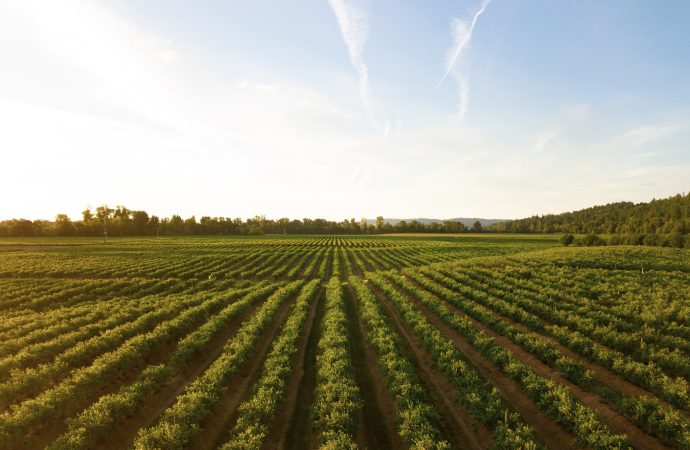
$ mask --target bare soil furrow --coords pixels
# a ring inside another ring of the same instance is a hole
[[[433,362],[430,355],[424,350],[423,345],[414,332],[409,328],[395,308],[377,288],[372,289],[390,320],[390,325],[402,338],[404,352],[417,369],[417,377],[426,389],[440,418],[439,426],[454,448],[480,449],[492,447],[493,440],[489,431],[484,427],[473,420],[457,401],[457,392],[445,375],[433,367]]]
[[[398,435],[395,422],[396,413],[395,406],[387,391],[387,383],[385,375],[381,372],[376,355],[366,340],[366,331],[363,326],[354,293],[349,285],[344,294],[346,311],[348,315],[348,329],[350,337],[351,352],[355,374],[363,401],[363,406],[360,410],[358,433],[364,448],[377,449],[403,448],[404,444]]]
[[[160,391],[147,400],[143,407],[113,430],[108,437],[103,439],[99,444],[99,448],[110,449],[124,449],[129,447],[136,437],[139,429],[151,426],[162,413],[175,402],[177,396],[185,390],[186,386],[206,370],[221,353],[225,344],[237,331],[245,320],[250,317],[265,301],[265,299],[251,305],[241,314],[237,317],[217,336],[209,343],[207,350],[194,361],[190,363],[186,369],[162,385]]]
[[[263,363],[270,349],[274,339],[285,321],[290,311],[290,307],[295,303],[297,295],[293,295],[291,299],[281,304],[271,325],[263,334],[261,340],[258,344],[254,353],[254,357],[243,364],[238,373],[229,380],[227,384],[228,388],[214,411],[201,425],[201,431],[191,448],[195,450],[203,450],[216,448],[219,444],[223,442],[229,433],[237,417],[238,407],[250,394],[251,388],[260,376]]]
[[[533,427],[535,438],[550,448],[577,448],[575,436],[545,414],[537,406],[517,384],[501,371],[495,368],[462,336],[420,302],[405,294],[428,320],[444,334],[452,340],[458,350],[463,353],[468,363],[472,365],[484,379],[488,381],[499,390],[507,405],[520,414],[526,423]]]
[[[301,443],[298,447],[288,445],[299,436],[291,436],[289,431],[295,428],[303,428],[297,423],[301,420],[308,419],[310,403],[307,398],[308,391],[312,391],[315,387],[315,357],[312,365],[310,359],[310,345],[313,337],[318,334],[318,326],[317,321],[320,317],[319,312],[323,312],[323,302],[324,288],[321,287],[313,300],[298,343],[299,350],[295,358],[295,362],[292,374],[286,386],[287,396],[276,411],[276,418],[266,441],[266,448],[312,448],[308,439]],[[304,437],[308,438],[308,434],[304,428]]]

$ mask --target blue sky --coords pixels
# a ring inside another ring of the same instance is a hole
[[[265,1],[32,1],[8,0],[0,4],[0,148],[6,168],[0,187],[6,194],[0,204],[0,217],[50,218],[61,211],[77,219],[83,207],[121,204],[159,214],[291,217],[449,217],[473,216],[508,218],[564,211],[620,200],[643,201],[688,191],[690,174],[690,1],[624,1],[490,0],[421,2],[382,0]]]

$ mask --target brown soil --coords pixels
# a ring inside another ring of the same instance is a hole
[[[170,357],[177,345],[177,340],[175,339],[161,345],[150,353],[145,359],[143,363],[133,365],[117,374],[107,385],[95,390],[85,392],[77,399],[60,411],[60,416],[53,419],[48,419],[36,425],[34,434],[26,438],[22,448],[44,448],[53,440],[67,430],[67,419],[77,414],[90,405],[102,396],[116,392],[123,386],[132,382],[146,366],[160,364]],[[205,322],[200,320],[188,329],[184,335],[192,332]]]
[[[308,274],[304,274],[311,262],[314,258],[318,257],[318,252],[314,252],[314,254],[308,255],[303,258],[300,263],[300,268],[297,274],[293,279],[306,279]],[[286,280],[287,278],[287,272],[286,274]]]
[[[345,249],[344,254],[345,258],[347,258],[350,260],[353,270],[353,275],[355,275],[363,278],[364,276],[364,269],[358,265],[354,258],[352,256],[349,249]]]
[[[594,377],[603,384],[623,395],[636,397],[641,396],[649,396],[656,397],[657,400],[668,407],[675,408],[648,390],[625,379],[621,376],[602,366],[592,362],[588,358],[561,344],[556,340],[550,336],[531,329],[496,310],[487,307],[493,314],[509,323],[520,331],[526,333],[535,333],[555,347],[560,353],[581,363],[589,370],[593,373]],[[553,324],[539,317],[541,322],[548,326]],[[609,349],[605,345],[598,343],[603,347]]]
[[[397,432],[396,422],[396,411],[394,403],[388,394],[387,379],[378,366],[378,360],[373,350],[366,340],[366,331],[362,323],[359,310],[352,288],[348,285],[344,293],[350,347],[355,375],[362,400],[362,407],[359,411],[357,431],[357,440],[362,448],[383,449],[401,448],[405,447]]]
[[[186,369],[161,385],[161,389],[154,395],[148,398],[145,404],[133,415],[111,430],[109,436],[103,438],[99,444],[99,448],[110,449],[128,448],[136,437],[139,429],[151,426],[162,413],[175,402],[177,396],[182,393],[188,384],[204,372],[221,353],[225,344],[237,331],[245,320],[252,315],[263,302],[263,300],[251,305],[241,314],[232,320],[222,332],[212,339],[206,348],[206,351],[188,365]]]
[[[308,422],[311,400],[310,396],[314,389],[316,376],[315,367],[315,342],[318,338],[318,323],[323,313],[323,298],[324,289],[322,286],[316,294],[313,300],[298,343],[298,352],[295,358],[295,364],[290,378],[286,385],[286,398],[278,407],[276,411],[276,418],[266,440],[266,448],[311,448]],[[294,441],[303,437],[303,441],[296,446]],[[296,432],[295,428],[301,430]]]
[[[621,415],[613,409],[602,399],[596,395],[583,389],[569,380],[561,373],[550,367],[503,335],[497,333],[480,322],[465,314],[450,303],[445,304],[454,314],[468,318],[476,329],[495,339],[498,344],[507,349],[518,359],[544,378],[550,379],[566,387],[575,398],[582,404],[596,411],[603,423],[609,426],[614,432],[627,435],[629,443],[636,448],[668,448],[662,442],[646,433],[639,428],[627,418]]]
[[[407,296],[427,319],[446,336],[452,340],[455,346],[465,357],[468,363],[477,370],[480,375],[498,389],[507,405],[522,416],[523,420],[534,428],[534,437],[549,448],[576,448],[576,437],[543,413],[519,386],[511,379],[501,371],[495,368],[468,342],[457,332],[445,323],[424,305],[411,297]]]
[[[216,448],[220,444],[224,442],[237,418],[239,405],[251,395],[251,388],[260,376],[264,361],[279,330],[290,312],[290,307],[296,302],[297,294],[291,299],[281,304],[271,325],[262,334],[260,340],[253,353],[254,357],[243,364],[236,375],[232,376],[226,386],[233,387],[226,391],[210,416],[200,424],[201,430],[196,440],[190,448],[196,450]]]
[[[409,328],[396,309],[378,289],[372,289],[388,316],[390,325],[402,338],[402,349],[407,358],[415,365],[417,377],[424,386],[434,407],[440,416],[439,425],[442,432],[454,448],[482,449],[491,447],[494,442],[490,432],[480,424],[475,422],[458,402],[457,391],[445,375],[435,368],[431,356],[425,351],[421,341],[414,331]]]

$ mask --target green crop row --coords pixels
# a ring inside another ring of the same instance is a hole
[[[438,416],[430,402],[424,388],[419,382],[414,372],[414,367],[410,361],[402,355],[396,335],[387,323],[374,296],[361,279],[353,276],[348,279],[356,293],[359,301],[362,317],[367,329],[367,339],[377,354],[379,366],[386,376],[388,381],[388,391],[391,398],[395,401],[398,431],[401,437],[414,450],[438,449],[450,449],[449,443],[442,438],[437,426]]]
[[[284,399],[287,380],[291,372],[294,358],[298,351],[298,340],[303,331],[302,329],[309,311],[310,305],[320,284],[320,280],[313,280],[303,287],[290,315],[282,328],[280,333],[273,344],[264,364],[260,378],[253,387],[251,397],[239,406],[239,416],[232,430],[230,439],[219,448],[223,450],[246,449],[260,449],[265,441],[269,427],[273,423],[276,406]]]
[[[538,445],[532,436],[532,429],[525,425],[518,414],[511,414],[506,418],[505,409],[499,391],[481,379],[477,372],[466,363],[450,339],[445,336],[425,318],[419,310],[393,286],[379,274],[367,273],[368,278],[394,305],[404,320],[420,338],[425,349],[431,356],[435,367],[444,373],[457,390],[459,402],[473,419],[493,429],[496,448],[505,449],[537,449]]]
[[[492,312],[475,302],[468,301],[460,295],[409,269],[403,273],[422,287],[449,302],[485,325],[507,337],[546,364],[565,375],[569,379],[585,389],[590,388],[593,380],[592,374],[580,363],[564,356],[553,346],[536,333],[523,333],[506,321],[499,318]],[[683,414],[671,408],[663,406],[656,400],[645,397],[625,397],[604,386],[599,386],[598,394],[620,412],[629,417],[635,424],[672,444],[682,448],[689,448],[690,424]],[[474,293],[476,297],[482,293]]]
[[[150,366],[143,370],[132,383],[122,388],[117,392],[104,396],[73,419],[68,420],[68,430],[49,446],[49,450],[72,450],[96,448],[99,440],[123,419],[134,414],[137,409],[146,401],[147,397],[158,391],[163,383],[188,365],[200,354],[204,351],[209,342],[223,330],[230,322],[254,303],[264,298],[276,289],[276,285],[265,285],[250,289],[243,289],[225,294],[228,300],[244,296],[214,315],[203,325],[180,341],[172,355],[165,364]]]
[[[176,403],[165,411],[154,426],[140,430],[134,445],[135,449],[149,449],[153,448],[170,449],[186,449],[200,432],[200,422],[209,416],[227,388],[227,381],[234,374],[251,353],[259,341],[262,333],[273,320],[281,304],[293,295],[304,283],[298,280],[276,291],[240,329],[237,333],[225,346],[222,353],[201,376],[188,385],[184,393],[177,397]]]
[[[353,368],[349,350],[347,325],[341,281],[334,275],[327,284],[325,309],[321,336],[318,343],[317,368],[317,384],[313,408],[314,420],[320,435],[321,449],[353,449],[357,447],[354,440],[355,417],[361,406],[359,390],[353,377]]]

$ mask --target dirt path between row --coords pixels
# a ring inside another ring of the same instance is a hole
[[[439,425],[442,432],[454,448],[479,449],[490,448],[494,442],[489,430],[474,421],[459,403],[457,391],[444,374],[435,368],[431,357],[424,347],[416,333],[406,324],[397,310],[378,289],[371,287],[387,316],[389,324],[394,331],[401,337],[403,354],[415,365],[417,377],[420,381],[429,395],[431,402],[439,416]]]
[[[494,338],[497,343],[511,352],[514,356],[541,376],[556,382],[566,387],[575,398],[582,404],[594,410],[599,416],[604,424],[610,427],[614,432],[627,435],[629,443],[636,448],[669,448],[656,438],[644,432],[626,417],[620,414],[596,394],[587,391],[572,382],[564,375],[541,361],[536,357],[506,337],[498,333],[465,313],[450,303],[444,301],[445,305],[456,315],[470,320],[475,329],[482,332],[488,336]]]
[[[316,384],[316,343],[319,335],[321,319],[324,311],[324,287],[322,286],[315,295],[298,342],[298,352],[295,357],[295,361],[291,377],[286,384],[286,397],[276,410],[276,418],[267,437],[265,447],[286,449],[295,448],[316,448],[316,438],[309,431],[311,427],[309,420],[313,394]]]
[[[263,364],[276,336],[279,332],[300,292],[296,292],[291,298],[281,304],[270,326],[262,334],[259,342],[252,354],[252,358],[242,364],[237,373],[229,379],[226,384],[228,387],[211,415],[200,424],[200,433],[190,449],[199,450],[214,449],[226,439],[239,413],[238,407],[251,393],[251,388],[261,375]]]
[[[527,333],[534,333],[539,335],[543,339],[555,347],[560,353],[577,361],[583,364],[588,370],[592,371],[596,379],[606,386],[623,395],[636,397],[643,396],[652,396],[667,407],[678,409],[645,388],[629,381],[605,367],[593,362],[585,356],[563,345],[552,337],[539,331],[533,330],[496,310],[486,305],[481,305],[492,311],[493,314],[502,319],[522,332]],[[554,325],[552,323],[538,316],[533,315],[546,326]],[[604,349],[611,349],[603,344],[599,343]],[[488,291],[484,291],[488,295],[492,295]],[[686,410],[684,414],[690,414]]]
[[[494,313],[498,317],[504,320],[516,328],[524,333],[535,333],[555,347],[563,355],[571,358],[579,362],[589,370],[593,372],[597,380],[606,386],[623,395],[634,397],[638,397],[642,396],[653,397],[666,407],[682,411],[686,416],[690,416],[690,412],[686,410],[678,408],[672,405],[652,392],[632,382],[627,380],[609,369],[594,362],[585,356],[565,346],[552,337],[542,332],[532,329],[494,309],[486,305],[482,305]],[[543,318],[527,311],[528,313],[533,315],[546,326],[553,326],[554,324]],[[487,289],[482,289],[482,292],[492,297],[499,298],[495,293]],[[604,344],[598,343],[602,348],[609,350],[613,350]],[[459,279],[455,281],[462,283]]]
[[[401,290],[400,291],[405,297],[414,303],[418,310],[437,328],[447,337],[451,339],[456,347],[465,357],[468,363],[486,380],[499,390],[506,404],[521,415],[524,421],[533,427],[535,438],[550,448],[576,448],[576,437],[540,410],[515,381],[511,379],[501,371],[493,367],[491,363],[487,360],[463,337],[456,331],[446,324],[435,314],[424,305]]]
[[[205,352],[192,362],[187,365],[186,369],[161,385],[161,389],[154,395],[148,398],[145,404],[133,415],[127,419],[118,426],[113,428],[110,433],[99,442],[99,448],[108,449],[122,449],[129,448],[137,436],[139,429],[151,426],[166,409],[175,403],[177,396],[184,392],[187,385],[203,373],[222,352],[224,346],[230,338],[234,336],[244,321],[253,315],[256,310],[265,302],[265,298],[247,307],[245,311],[232,320],[225,329],[214,338],[208,345]]]
[[[344,294],[351,354],[356,378],[363,404],[358,417],[357,436],[358,442],[362,448],[377,449],[397,449],[406,447],[397,432],[395,406],[387,391],[387,380],[378,365],[378,360],[373,350],[366,340],[366,331],[362,322],[359,310],[352,287],[348,284]]]
[[[102,396],[117,392],[121,388],[134,380],[146,366],[161,364],[170,357],[176,348],[178,340],[174,339],[161,345],[146,356],[143,362],[134,365],[118,373],[107,385],[95,390],[83,392],[80,397],[63,409],[60,416],[53,419],[48,419],[37,425],[35,433],[31,436],[27,436],[22,448],[44,448],[60,435],[67,431],[67,420],[76,415],[91,405]],[[206,322],[202,319],[193,324],[186,332],[181,335],[180,339],[193,332]],[[211,314],[217,313],[224,305],[219,305]]]

